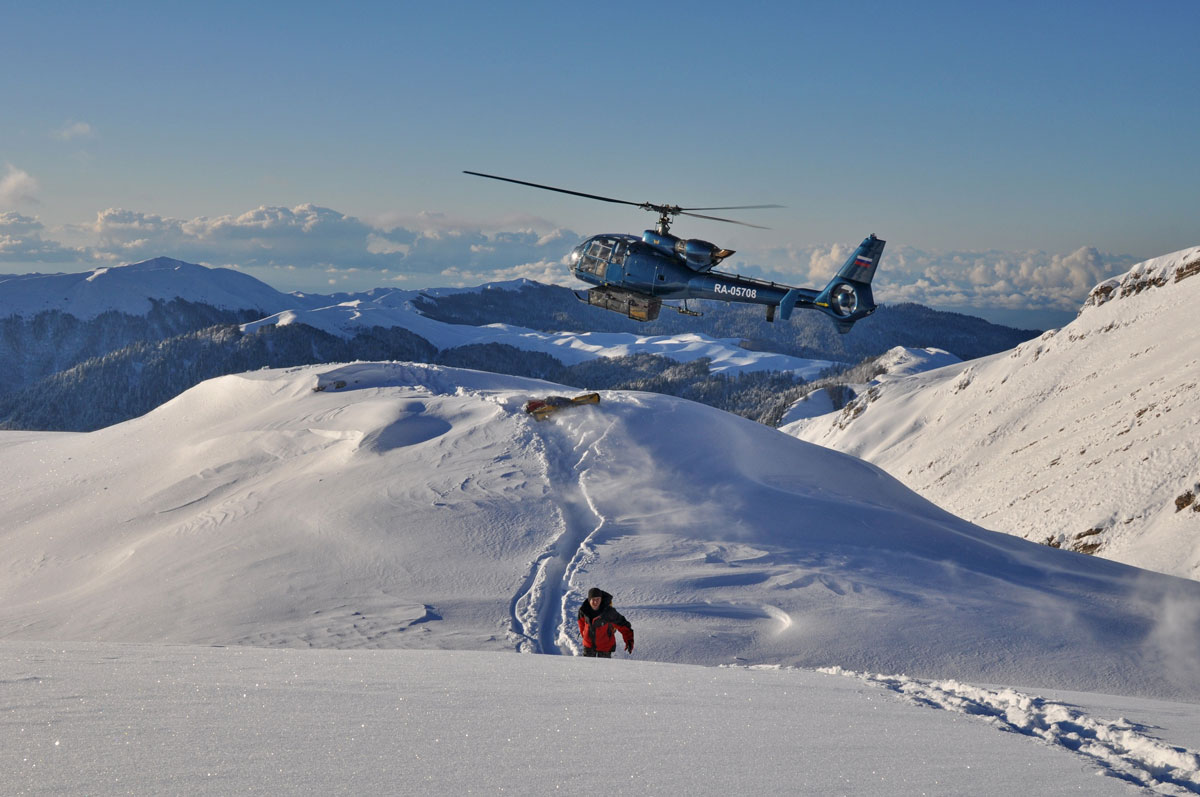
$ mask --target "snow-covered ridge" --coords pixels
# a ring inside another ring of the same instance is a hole
[[[804,439],[850,453],[880,465],[914,489],[953,512],[985,526],[1040,542],[1192,578],[1200,577],[1200,471],[1200,440],[1195,431],[1200,420],[1200,339],[1195,335],[1194,310],[1200,303],[1199,246],[1139,264],[1122,277],[1101,284],[1075,321],[1001,354],[873,386],[839,412],[808,421],[790,430]]]
[[[875,364],[885,370],[877,379],[896,378],[932,370],[961,362],[960,358],[942,349],[934,348],[916,348],[896,346],[877,359]]]
[[[855,398],[883,381],[909,376],[962,362],[960,358],[944,350],[935,348],[913,348],[898,346],[885,353],[874,361],[873,365],[883,371],[867,382],[839,384],[831,387],[819,387],[807,393],[791,405],[780,419],[778,426],[785,433],[798,436],[801,428],[810,420],[838,411]]]
[[[694,333],[671,335],[641,335],[629,333],[571,332],[543,332],[505,324],[478,326],[445,323],[422,315],[413,303],[421,294],[432,295],[437,292],[407,292],[393,291],[319,308],[290,310],[244,325],[243,330],[249,332],[270,325],[304,324],[341,337],[350,337],[372,327],[405,328],[443,350],[469,345],[502,344],[521,350],[548,354],[566,365],[573,365],[600,357],[612,358],[641,353],[655,354],[681,363],[708,357],[712,372],[732,374],[757,371],[788,371],[810,380],[838,364],[830,361],[808,359],[742,348],[737,339],[717,339]]]
[[[1137,295],[1146,290],[1163,287],[1200,274],[1200,247],[1194,247],[1137,264],[1127,273],[1102,282],[1092,289],[1084,303],[1081,313],[1091,307],[1097,307],[1115,299],[1122,299]]]
[[[143,316],[151,309],[151,300],[170,300],[176,298],[226,309],[252,309],[272,313],[304,303],[302,298],[277,291],[249,275],[230,269],[205,267],[165,257],[129,265],[97,268],[91,271],[78,273],[0,276],[0,306],[4,316],[33,316],[46,311],[57,310],[87,321],[109,310]]]
[[[622,333],[546,333],[504,324],[477,326],[449,324],[425,317],[417,308],[416,300],[490,291],[519,291],[531,282],[521,279],[472,287],[416,290],[378,289],[362,293],[327,296],[282,293],[248,275],[229,269],[210,268],[163,257],[131,265],[99,268],[86,273],[0,277],[0,316],[28,316],[54,309],[88,320],[110,310],[141,316],[150,310],[152,300],[182,299],[219,308],[261,310],[268,316],[243,326],[247,333],[269,325],[305,324],[346,339],[372,327],[406,328],[443,350],[462,346],[495,343],[550,355],[569,366],[600,357],[618,357],[638,353],[656,354],[682,363],[708,357],[714,372],[733,374],[752,371],[789,371],[810,380],[838,363],[744,349],[736,339],[716,339],[697,334],[650,336]]]

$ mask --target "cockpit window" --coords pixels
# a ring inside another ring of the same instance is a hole
[[[619,266],[623,265],[629,250],[629,241],[619,238],[596,238],[589,241],[585,248],[582,243],[577,251],[583,251],[574,270],[597,275],[603,280],[608,264]]]
[[[603,279],[605,274],[611,249],[603,240],[592,240],[577,267],[578,271],[594,274]]]

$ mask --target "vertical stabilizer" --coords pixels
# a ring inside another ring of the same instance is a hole
[[[814,299],[814,304],[837,322],[839,332],[844,333],[849,331],[855,322],[873,313],[876,309],[870,284],[876,272],[886,242],[872,234],[863,241],[821,293]]]
[[[873,234],[865,239],[836,274],[837,278],[863,284],[870,284],[876,272],[886,241],[879,239]]]

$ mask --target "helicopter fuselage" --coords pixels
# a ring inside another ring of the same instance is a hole
[[[788,300],[788,308],[814,306],[820,292],[718,271],[712,268],[732,252],[720,249],[705,241],[681,239],[648,229],[641,238],[626,234],[603,234],[590,237],[574,248],[569,259],[571,270],[578,279],[604,289],[588,301],[621,312],[628,311],[622,292],[628,292],[656,300],[648,303],[650,310],[627,313],[641,320],[650,320],[656,315],[661,301],[692,298],[766,305],[771,319],[775,307]],[[651,318],[640,318],[647,312],[652,313]]]

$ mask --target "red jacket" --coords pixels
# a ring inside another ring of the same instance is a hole
[[[602,592],[602,601],[599,610],[593,610],[586,599],[580,607],[578,614],[578,624],[584,647],[593,648],[598,652],[609,653],[616,649],[616,631],[621,633],[627,648],[631,648],[634,641],[634,632],[628,621],[611,606],[612,595]]]

